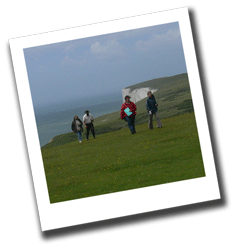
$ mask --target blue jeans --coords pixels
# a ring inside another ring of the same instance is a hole
[[[126,116],[125,119],[128,123],[128,126],[132,134],[133,133],[135,132],[135,115],[130,115],[132,116]]]
[[[77,131],[78,140],[81,141],[82,141],[82,135],[81,137],[82,133],[80,129],[79,131]]]

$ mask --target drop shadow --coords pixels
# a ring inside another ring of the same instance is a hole
[[[209,96],[209,89],[204,68],[200,42],[197,30],[198,30],[195,12],[191,7],[189,13],[193,36],[200,77],[207,117],[213,152],[221,198],[222,199],[200,203],[167,209],[149,212],[147,213],[133,215],[107,220],[90,223],[63,228],[42,232],[42,238],[47,240],[57,238],[63,236],[69,236],[73,234],[91,233],[100,230],[117,228],[132,225],[136,223],[145,223],[149,221],[167,219],[177,216],[188,215],[196,212],[200,212],[223,208],[227,205],[226,196],[222,174],[222,169],[220,159],[219,145],[217,139],[217,133],[211,106],[211,96]],[[27,152],[27,162],[29,162],[29,157],[26,142],[24,138],[24,146]],[[17,104],[19,110],[20,120],[22,120],[19,100]],[[11,60],[10,62],[13,72],[13,82],[15,82],[14,70]],[[17,88],[16,90],[16,99],[18,100]],[[24,128],[23,130],[23,135],[25,139]],[[10,53],[9,45],[7,44],[9,52]],[[35,196],[34,192],[34,201],[36,202]],[[19,122],[23,127],[22,121]]]

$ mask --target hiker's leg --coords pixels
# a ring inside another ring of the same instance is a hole
[[[153,113],[149,114],[149,116],[148,125],[149,129],[153,129]]]
[[[81,141],[82,141],[82,135],[81,137],[82,133],[81,131],[77,131],[78,140]]]
[[[89,135],[90,127],[87,123],[86,132],[87,130],[86,135],[87,141],[89,139]]]
[[[162,124],[160,119],[159,114],[157,111],[155,114],[157,121],[157,126],[158,128],[162,128]]]
[[[91,122],[91,131],[94,138],[95,138],[95,132],[93,124]]]
[[[133,125],[131,121],[131,118],[127,116],[126,115],[125,119],[128,123],[128,126],[131,132],[131,134],[134,130]]]
[[[135,129],[135,115],[131,115],[130,117],[132,126],[132,132],[136,132]]]

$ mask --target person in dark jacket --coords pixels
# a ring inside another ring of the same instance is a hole
[[[149,129],[153,129],[153,116],[154,114],[157,120],[157,126],[158,128],[162,128],[162,124],[160,118],[159,119],[158,109],[158,105],[154,96],[150,90],[147,94],[148,96],[146,103],[146,107],[149,115],[149,119],[148,123]]]
[[[83,122],[77,117],[79,116],[75,115],[72,123],[71,128],[73,132],[77,133],[78,139],[80,143],[82,142],[82,138],[83,126],[82,128]]]
[[[120,116],[123,121],[123,119],[128,122],[128,126],[131,132],[131,134],[135,134],[136,133],[135,126],[135,121],[136,109],[136,105],[132,102],[130,100],[131,97],[127,95],[125,97],[125,102],[122,104],[121,109]]]

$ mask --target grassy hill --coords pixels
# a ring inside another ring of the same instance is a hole
[[[49,148],[42,148],[42,154],[50,200],[53,203],[122,191],[173,182],[205,176],[199,141],[194,114],[194,112],[163,119],[162,118],[163,128],[157,129],[149,130],[146,123],[136,126],[137,134],[131,135],[128,128],[115,131],[99,135],[96,139],[84,140],[80,145],[74,133],[74,140],[75,141]]]
[[[154,94],[156,98],[157,102],[159,106],[158,108],[161,119],[167,118],[175,116],[189,112],[193,112],[193,107],[189,84],[187,73],[174,76],[161,78],[148,81],[133,85],[134,86],[127,86],[132,90],[139,88],[146,87],[150,87],[154,89],[158,89]],[[120,120],[120,110],[117,110],[116,112],[98,117],[96,118],[94,123],[95,127],[96,134],[103,134],[108,132],[120,130],[122,128],[127,127],[127,122]],[[54,137],[52,141],[44,146],[43,148],[57,147],[56,146],[65,144],[76,140],[76,134],[71,132]],[[137,109],[136,121],[136,125],[146,123],[148,119],[148,115],[146,109],[146,99],[142,99],[142,100],[136,103]]]

